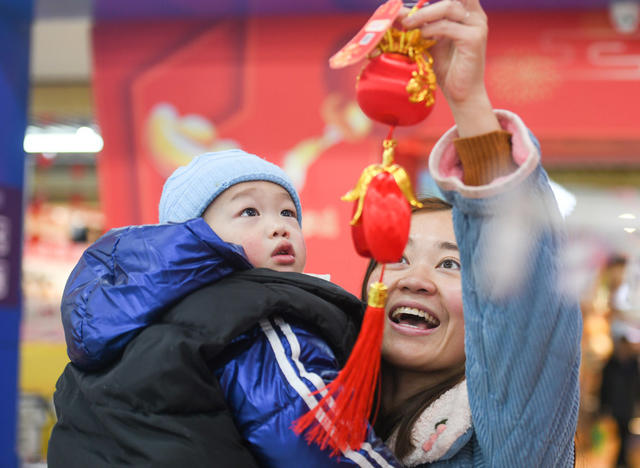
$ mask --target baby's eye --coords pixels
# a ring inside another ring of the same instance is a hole
[[[259,216],[259,213],[257,209],[250,207],[243,209],[241,213],[241,216],[248,216],[252,217],[255,216]]]
[[[454,259],[448,258],[443,260],[438,264],[438,267],[441,267],[447,269],[459,270],[461,267],[460,262]]]
[[[296,215],[294,211],[289,209],[285,209],[280,212],[281,216],[288,217],[296,217]]]

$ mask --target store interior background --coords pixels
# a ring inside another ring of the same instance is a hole
[[[358,114],[351,95],[355,72],[330,72],[324,58],[358,29],[378,3],[374,0],[312,1],[248,2],[149,2],[102,1],[42,0],[35,2],[31,41],[29,120],[25,139],[26,165],[23,266],[22,270],[23,302],[20,347],[17,443],[20,461],[37,466],[45,461],[48,436],[55,419],[52,402],[55,381],[68,361],[60,319],[60,298],[68,275],[84,249],[109,228],[130,224],[154,222],[161,181],[171,163],[152,165],[150,127],[165,117],[181,128],[191,122],[191,128],[174,135],[179,149],[165,150],[173,162],[193,156],[189,151],[237,145],[285,165],[288,161],[311,160],[301,177],[303,206],[310,211],[310,249],[320,257],[337,241],[345,246],[337,258],[348,257],[354,273],[334,280],[354,292],[365,264],[353,254],[346,228],[350,207],[343,207],[337,199],[356,179],[359,169],[377,159],[382,130]],[[640,34],[637,24],[638,1],[612,2],[605,0],[527,1],[488,0],[482,3],[499,28],[493,33],[488,62],[488,80],[504,78],[504,82],[488,83],[501,107],[517,110],[541,141],[544,166],[557,184],[573,246],[564,260],[574,290],[581,296],[584,319],[581,414],[578,435],[578,467],[614,467],[619,441],[614,420],[600,409],[601,372],[622,337],[631,343],[637,360],[640,348]],[[400,158],[417,174],[416,183],[422,191],[432,187],[421,158],[452,121],[441,101],[431,120],[400,133]],[[630,421],[629,466],[640,467],[640,401],[636,401],[635,412]],[[47,135],[64,135],[89,146],[73,149],[41,147]],[[532,15],[554,24],[558,36],[538,34],[539,44],[526,39],[545,27],[531,25]],[[217,108],[198,102],[219,100],[240,92],[241,111],[235,111],[231,97]],[[614,3],[628,3],[626,20],[613,18]],[[562,97],[579,88],[581,96],[549,100],[554,88]],[[315,273],[328,273],[319,257],[310,264]],[[152,43],[163,36],[174,44],[153,50]],[[147,51],[134,56],[142,35]],[[175,107],[155,107],[160,96]],[[557,41],[545,56],[545,40]],[[183,140],[199,132],[206,134],[203,139]],[[221,83],[241,86],[230,93]],[[314,26],[325,42],[308,32]],[[203,79],[193,87],[190,80],[201,74]],[[333,34],[320,33],[320,28],[337,29]],[[321,83],[297,76],[322,77]],[[266,88],[254,83],[267,79]],[[222,48],[221,56],[208,52]],[[272,101],[264,101],[271,88]],[[501,55],[491,55],[492,45]]]

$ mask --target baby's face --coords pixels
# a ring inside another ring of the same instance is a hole
[[[301,228],[297,220],[296,208],[288,192],[278,184],[264,181],[252,181],[234,185],[225,191],[212,202],[202,215],[204,219],[222,240],[242,246],[249,260],[254,267],[262,267],[280,271],[302,272],[306,261],[306,248]]]

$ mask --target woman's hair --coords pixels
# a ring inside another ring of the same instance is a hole
[[[464,363],[452,376],[436,385],[421,391],[407,400],[398,408],[382,408],[374,426],[376,434],[383,440],[388,439],[397,427],[396,443],[394,452],[397,457],[401,459],[405,456],[414,448],[411,439],[411,431],[415,422],[425,409],[444,393],[463,380],[465,370]],[[424,205],[420,208],[413,208],[411,213],[451,210],[452,206],[448,203],[438,198],[424,198],[419,200]],[[378,264],[373,258],[367,267],[362,285],[361,294],[362,300],[366,302],[368,285],[371,275]],[[392,368],[383,362],[382,372],[393,372]]]
[[[429,406],[447,391],[463,380],[465,375],[465,367],[463,362],[455,373],[445,380],[431,387],[422,390],[405,401],[399,407],[389,408],[381,408],[380,413],[374,424],[375,433],[381,440],[386,441],[397,427],[397,434],[393,450],[394,454],[398,459],[402,459],[415,448],[411,440],[411,431],[416,421]],[[383,362],[381,373],[393,372],[393,368]]]

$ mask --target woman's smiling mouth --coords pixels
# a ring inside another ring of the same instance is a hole
[[[440,321],[436,317],[425,310],[407,306],[398,306],[387,315],[392,327],[402,333],[406,334],[417,335],[430,334],[440,325]]]

